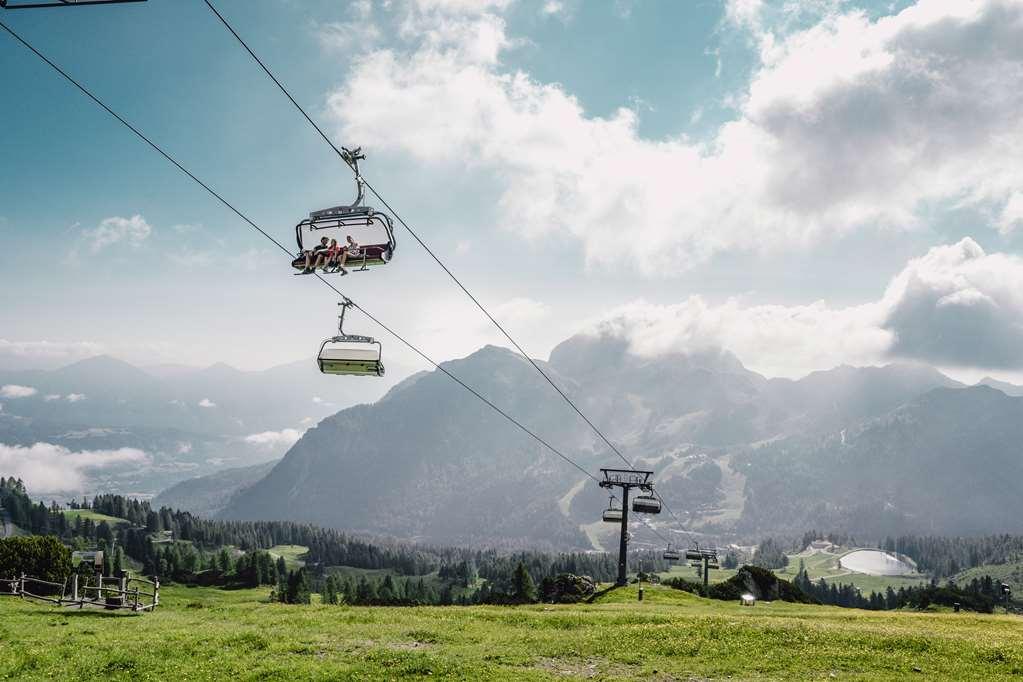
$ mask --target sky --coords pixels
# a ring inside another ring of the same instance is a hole
[[[364,147],[364,173],[387,201],[536,358],[576,332],[620,334],[640,356],[726,347],[756,372],[793,377],[845,363],[929,362],[960,378],[1023,379],[1023,40],[1023,0],[882,2],[730,0],[304,0],[217,0],[218,8],[338,144]],[[284,255],[4,33],[0,38],[0,173],[0,367],[50,367],[103,352],[140,365],[226,363],[258,370],[308,357],[335,328],[336,295],[310,277],[293,277]],[[73,75],[281,242],[294,248],[294,225],[310,211],[352,200],[352,176],[199,0],[151,0],[136,5],[0,12],[0,19]],[[403,228],[389,266],[334,280],[347,295],[440,361],[465,355],[486,343],[508,345]],[[380,337],[394,372],[422,369],[424,364],[366,319],[354,314],[346,330]]]

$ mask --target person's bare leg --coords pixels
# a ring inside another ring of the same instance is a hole
[[[347,263],[348,251],[346,250],[341,253],[340,257],[339,266],[339,270],[341,274],[347,274],[347,271],[345,267],[346,261]]]

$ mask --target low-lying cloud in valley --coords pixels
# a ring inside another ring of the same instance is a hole
[[[16,399],[34,396],[38,392],[36,388],[32,387],[11,384],[0,387],[0,397],[11,399]]]
[[[21,478],[32,493],[80,492],[86,489],[88,476],[91,472],[107,470],[122,465],[136,466],[150,462],[149,456],[144,451],[134,448],[122,448],[114,450],[100,450],[72,451],[62,446],[41,442],[30,446],[13,446],[0,444],[0,470],[8,477]]]
[[[279,431],[266,431],[250,435],[244,438],[245,442],[254,445],[267,448],[290,447],[301,438],[303,431],[295,429],[284,429]]]

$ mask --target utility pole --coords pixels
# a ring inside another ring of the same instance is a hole
[[[628,515],[630,507],[629,501],[631,488],[637,488],[646,494],[636,499],[637,510],[649,513],[660,513],[660,503],[653,495],[653,484],[650,479],[654,472],[646,471],[615,469],[600,469],[604,476],[604,480],[599,482],[600,487],[608,489],[619,487],[622,492],[622,508],[618,564],[617,586],[627,586]]]

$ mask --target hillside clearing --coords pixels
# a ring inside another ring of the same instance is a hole
[[[369,608],[267,604],[267,590],[218,591],[214,589],[167,587],[160,610],[144,616],[64,611],[10,599],[0,601],[0,677],[23,679],[73,678],[136,679],[387,679],[428,676],[435,679],[601,679],[672,680],[702,678],[808,679],[812,678],[903,679],[917,672],[927,679],[988,679],[1023,674],[1023,630],[1017,617],[942,613],[874,612],[774,603],[745,608],[732,603],[709,601],[665,588],[647,588],[645,602],[636,604],[634,587],[608,593],[597,604],[572,606]]]
[[[88,509],[67,509],[62,512],[71,523],[77,518],[84,520],[88,519],[98,524],[104,521],[110,525],[120,525],[129,523],[127,519],[107,515]]]
[[[305,561],[300,558],[308,552],[308,547],[297,545],[276,545],[266,550],[276,559],[283,556],[286,565],[289,570],[294,570],[305,566]]]

